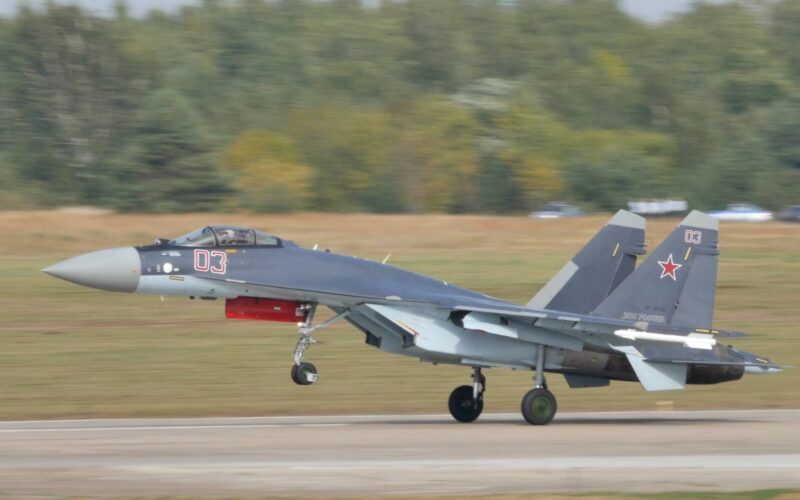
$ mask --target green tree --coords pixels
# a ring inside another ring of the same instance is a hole
[[[171,211],[218,210],[230,189],[216,170],[211,152],[204,138],[196,116],[185,98],[172,91],[162,90],[148,96],[135,119],[134,132],[111,162],[111,167],[105,178],[113,197],[105,200],[108,204],[127,211],[162,212]]]
[[[336,211],[352,211],[368,209],[373,198],[374,182],[384,177],[387,166],[387,155],[390,138],[388,117],[381,109],[364,109],[341,103],[332,103],[318,108],[306,108],[295,111],[290,117],[290,135],[296,144],[301,145],[301,161],[311,166],[314,171],[310,207],[317,210]]]
[[[608,151],[591,158],[578,156],[568,161],[566,168],[566,176],[570,191],[578,199],[600,210],[613,211],[626,207],[629,200],[644,197],[655,196],[662,193],[657,180],[651,173],[658,170],[658,162],[651,157],[633,152]]]
[[[63,7],[49,1],[43,10],[20,9],[14,18],[0,20],[0,153],[4,191],[24,194],[3,197],[14,205],[84,203],[157,210],[216,208],[224,197],[227,208],[267,210],[470,211],[513,212],[527,210],[551,198],[565,198],[611,208],[625,196],[684,195],[689,181],[692,201],[701,206],[717,205],[733,196],[774,203],[792,201],[797,168],[798,22],[800,9],[794,0],[697,3],[686,13],[654,26],[626,16],[617,0],[493,0],[327,1],[210,0],[169,12],[154,12],[141,19],[128,16],[121,1],[112,19],[99,18],[77,7]],[[579,178],[611,183],[612,199],[601,199],[577,184]],[[249,152],[241,162],[230,162],[231,150]],[[748,178],[736,155],[750,159]],[[285,144],[291,144],[295,153],[282,157]],[[744,143],[763,158],[739,150]]]
[[[693,205],[706,209],[719,208],[732,201],[749,201],[760,202],[764,200],[753,199],[760,176],[772,173],[773,169],[764,139],[741,129],[726,139],[721,149],[705,164],[700,168],[692,183],[695,187],[692,198]]]
[[[628,200],[641,198],[658,197],[673,195],[671,191],[673,145],[669,137],[663,134],[634,131],[590,130],[570,133],[570,143],[567,149],[571,154],[565,169],[569,190],[576,198],[603,210],[615,210],[625,207]],[[686,190],[684,185],[677,190],[678,196]]]
[[[97,202],[102,195],[102,170],[109,155],[117,145],[117,140],[127,127],[137,95],[136,80],[129,72],[131,68],[118,51],[118,46],[108,27],[109,21],[94,18],[75,7],[62,7],[49,3],[42,14],[22,8],[6,34],[3,46],[2,73],[6,76],[5,113],[10,122],[6,130],[12,160],[20,166],[20,176],[49,186],[57,201],[68,202]]]
[[[770,21],[768,25],[770,29],[771,41],[771,46],[775,54],[784,61],[795,81],[800,77],[800,54],[797,49],[800,44],[800,3],[794,0],[784,0],[774,2],[770,15]]]
[[[429,89],[444,90],[452,90],[459,84],[470,80],[473,76],[472,69],[469,63],[472,55],[472,47],[463,31],[464,24],[463,13],[468,7],[465,3],[454,0],[445,0],[434,2],[423,0],[407,0],[402,7],[406,37],[409,42],[404,61],[408,71],[408,77],[411,81]]]
[[[507,102],[504,110],[496,114],[490,121],[490,132],[496,140],[494,146],[496,158],[504,164],[510,173],[512,182],[521,195],[522,209],[532,209],[551,198],[558,197],[563,191],[563,183],[561,171],[563,167],[565,141],[570,132],[569,128],[552,113],[544,108],[533,94],[524,90]]]
[[[309,167],[300,163],[293,143],[289,138],[280,134],[261,130],[251,130],[243,133],[224,149],[221,160],[222,167],[227,176],[233,178],[232,185],[237,191],[231,195],[228,204],[235,209],[244,208],[257,211],[278,212],[290,211],[304,208],[307,202],[312,171]]]
[[[794,97],[776,103],[770,109],[766,118],[765,134],[770,154],[778,165],[784,168],[800,170],[800,91]]]
[[[449,99],[438,96],[430,96],[405,104],[402,110],[397,110],[396,126],[391,162],[399,180],[406,209],[417,212],[454,212],[473,211],[477,209],[477,180],[479,172],[479,153],[476,141],[477,123],[469,112]]]

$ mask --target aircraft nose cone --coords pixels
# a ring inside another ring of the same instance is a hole
[[[67,259],[42,270],[44,272],[61,279],[85,286],[110,291],[133,292],[138,286],[141,273],[141,261],[138,251],[132,247],[123,247],[92,252]]]

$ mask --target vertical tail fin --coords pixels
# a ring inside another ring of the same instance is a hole
[[[645,219],[628,211],[620,210],[527,304],[528,308],[551,309],[582,314],[587,314],[596,307],[634,270],[637,256],[644,253],[644,241]]]
[[[593,315],[695,328],[710,328],[712,324],[718,260],[718,220],[693,210],[681,223],[615,291],[593,311]]]

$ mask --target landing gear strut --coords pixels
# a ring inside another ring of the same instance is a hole
[[[305,306],[308,311],[303,322],[299,326],[298,334],[299,338],[296,344],[293,355],[294,364],[291,370],[291,377],[294,382],[299,385],[308,385],[312,384],[318,380],[318,373],[316,368],[313,364],[303,361],[305,351],[317,341],[310,335],[314,332],[330,325],[348,314],[348,309],[342,312],[324,322],[312,327],[311,325],[316,311],[317,304],[309,304]]]
[[[480,415],[484,407],[483,397],[486,387],[486,380],[479,367],[473,367],[473,372],[472,376],[473,382],[472,386],[466,385],[459,386],[451,393],[448,404],[449,410],[451,414],[457,421],[465,423],[471,422],[477,419]]]
[[[544,367],[546,351],[546,347],[541,345],[538,348],[536,368],[535,388],[524,395],[522,400],[521,407],[522,414],[526,421],[533,425],[544,425],[550,422],[553,418],[557,410],[557,406],[555,397],[547,388],[544,376]]]

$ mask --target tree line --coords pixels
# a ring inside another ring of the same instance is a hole
[[[739,1],[720,5],[696,4],[690,12],[653,26],[626,15],[614,0],[406,0],[364,5],[359,0],[243,0],[228,2],[210,0],[172,13],[153,11],[142,19],[130,17],[122,1],[111,18],[96,17],[77,7],[48,3],[42,11],[21,7],[13,18],[0,21],[0,209],[88,204],[128,211],[190,211],[201,210],[521,213],[551,199],[571,200],[589,209],[614,210],[634,198],[681,197],[697,208],[714,208],[730,201],[753,201],[771,208],[800,200],[800,1]]]

